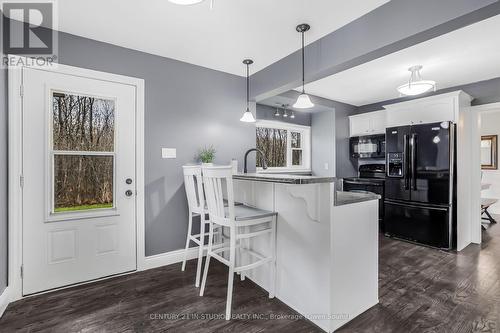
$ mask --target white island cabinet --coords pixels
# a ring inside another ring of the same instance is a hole
[[[235,200],[259,208],[278,212],[277,231],[276,237],[277,255],[276,297],[327,332],[332,332],[378,303],[378,196],[372,195],[338,192],[335,196],[334,178],[306,176],[249,174],[251,175],[234,175]],[[246,275],[264,289],[268,290],[269,284],[268,266],[264,265]],[[255,240],[249,245],[254,251],[266,253],[269,249],[269,241],[264,239],[260,241]]]

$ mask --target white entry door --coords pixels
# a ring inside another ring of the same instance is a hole
[[[136,270],[136,168],[135,133],[136,92],[134,86],[91,78],[31,68],[23,68],[23,159],[22,163],[23,175],[22,203],[23,219],[23,294],[26,295],[130,271]]]

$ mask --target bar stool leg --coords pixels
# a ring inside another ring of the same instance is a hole
[[[189,247],[190,242],[190,238],[192,231],[192,227],[193,215],[191,211],[189,211],[189,215],[188,230],[185,248],[181,271],[185,271],[186,262],[187,258],[187,254]]]
[[[202,265],[203,253],[205,246],[204,247],[205,241],[205,214],[201,214],[200,217],[200,240],[198,258],[196,277],[195,283],[195,287],[199,287],[200,283],[201,269]]]
[[[277,217],[275,215],[270,223],[271,223],[272,232],[270,233],[271,243],[270,245],[271,249],[271,253],[272,259],[270,262],[270,273],[269,298],[274,298],[275,296],[276,290],[276,229],[277,225],[276,221]]]
[[[248,259],[246,255],[243,254],[243,249],[249,250],[249,246],[248,244],[249,240],[247,239],[241,239],[239,240],[240,244],[240,265],[243,266],[243,258]],[[246,276],[244,271],[241,271],[240,274],[240,280],[243,281],[245,280]],[[247,227],[242,227],[243,231],[244,234],[248,233],[249,228]]]
[[[230,251],[229,266],[228,287],[227,291],[226,312],[226,320],[230,320],[231,318],[232,296],[233,292],[234,272],[235,267],[236,237],[236,227],[230,227]]]
[[[214,225],[210,221],[209,226],[209,238],[208,243],[206,260],[204,270],[200,291],[200,296],[203,296],[207,278],[210,260],[211,257],[210,254],[212,252],[213,238],[213,231]]]

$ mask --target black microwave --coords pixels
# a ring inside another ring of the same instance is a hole
[[[374,136],[350,137],[350,154],[351,158],[385,158],[385,135],[372,135]]]

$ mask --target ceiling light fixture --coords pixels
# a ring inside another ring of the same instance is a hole
[[[257,121],[255,119],[249,108],[249,86],[250,88],[249,81],[249,65],[253,64],[253,60],[249,59],[245,59],[242,64],[245,64],[247,68],[246,84],[247,92],[247,108],[240,121],[245,122],[252,123]]]
[[[436,82],[429,80],[422,80],[420,70],[424,67],[420,65],[416,65],[411,67],[407,70],[411,72],[409,82],[403,85],[402,85],[397,88],[398,92],[403,96],[412,96],[422,94],[431,90],[432,89],[436,92]]]
[[[276,112],[274,114],[275,117],[278,117],[282,115],[279,113],[279,107],[276,107]]]
[[[170,2],[174,4],[181,5],[191,5],[198,4],[204,1],[205,0],[167,0]]]
[[[314,105],[311,101],[309,96],[305,92],[305,45],[304,36],[305,32],[310,31],[310,25],[306,24],[301,24],[296,27],[297,32],[301,33],[302,37],[302,92],[299,96],[296,102],[293,106],[295,108],[305,109],[314,107]]]
[[[292,111],[290,118],[293,119],[295,119],[295,113]]]
[[[283,117],[286,118],[288,117],[287,109],[289,105],[287,104],[283,104],[282,106],[284,110]]]

